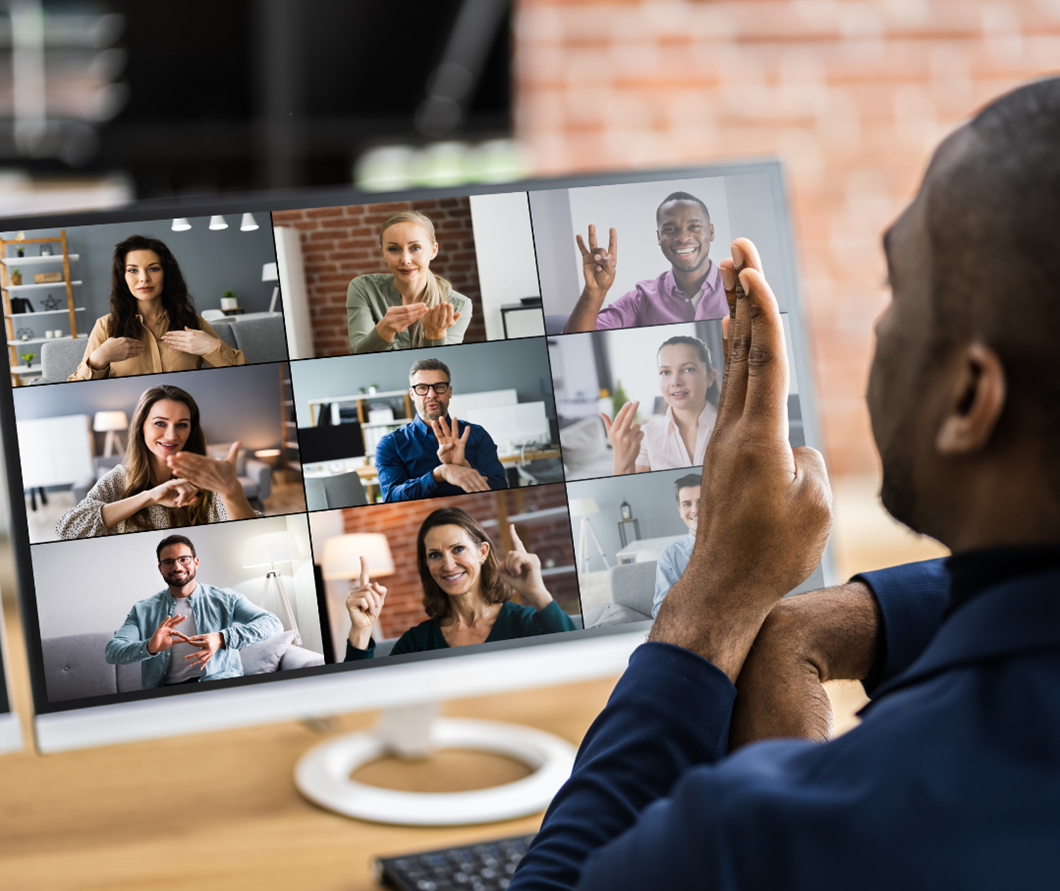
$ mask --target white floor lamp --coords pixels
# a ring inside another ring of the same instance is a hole
[[[594,499],[590,498],[575,499],[569,499],[570,517],[581,517],[578,553],[581,559],[581,572],[585,574],[588,570],[589,558],[587,538],[590,534],[597,550],[607,569],[611,568],[607,558],[588,515],[599,513],[598,507]]]
[[[295,613],[282,584],[281,578],[274,565],[278,562],[289,562],[302,558],[299,549],[292,533],[287,531],[252,536],[246,539],[244,546],[244,569],[266,565],[270,567],[266,575],[262,603],[267,603],[270,592],[273,588],[282,611],[284,625],[295,633],[292,643],[300,646],[302,642]]]

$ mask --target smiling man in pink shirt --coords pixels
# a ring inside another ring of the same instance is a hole
[[[656,211],[658,244],[672,267],[656,278],[638,282],[632,290],[604,308],[603,303],[614,281],[617,264],[617,230],[611,228],[607,251],[598,248],[594,224],[588,227],[588,249],[580,234],[575,237],[582,256],[585,286],[564,328],[565,333],[666,324],[720,318],[729,314],[717,267],[709,257],[710,244],[715,238],[707,206],[698,198],[686,192],[673,192],[665,198]]]

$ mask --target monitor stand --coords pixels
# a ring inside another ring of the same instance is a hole
[[[295,783],[300,792],[311,801],[334,812],[369,821],[403,825],[436,826],[482,823],[518,818],[544,810],[572,771],[576,747],[551,733],[519,725],[481,720],[438,718],[438,703],[429,703],[386,710],[373,730],[338,736],[307,751],[295,768]],[[533,772],[522,780],[490,788],[454,793],[422,793],[391,790],[359,783],[350,778],[358,768],[389,755],[409,760],[426,758],[435,748],[480,751],[511,758],[528,766]]]

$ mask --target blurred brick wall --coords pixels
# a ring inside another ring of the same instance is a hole
[[[346,532],[380,532],[387,536],[396,570],[395,574],[379,579],[380,584],[387,588],[387,599],[378,623],[383,638],[395,637],[427,618],[422,606],[422,589],[417,568],[416,541],[420,526],[429,513],[443,507],[461,507],[480,522],[505,516],[557,507],[566,507],[564,486],[553,485],[508,490],[504,492],[457,496],[349,509],[343,512]],[[543,567],[550,558],[557,567],[575,565],[569,518],[557,515],[540,520],[516,524],[517,533],[528,551],[540,556]],[[580,611],[575,571],[545,577],[549,591],[566,612],[576,616]],[[501,559],[505,550],[497,525],[484,525],[485,530],[492,540]]]
[[[410,209],[425,213],[433,221],[440,252],[431,265],[431,270],[451,281],[455,290],[473,300],[473,318],[463,342],[486,341],[469,198],[400,202],[272,212],[273,224],[300,229],[316,356],[349,355],[349,344],[346,323],[346,295],[349,282],[359,274],[388,272],[379,250],[379,226],[394,211]]]
[[[931,152],[943,136],[988,100],[1026,80],[1060,70],[1060,0],[981,2],[974,0],[746,0],[739,2],[668,2],[648,0],[519,0],[516,24],[518,137],[529,149],[536,174],[670,166],[744,157],[779,156],[786,166],[804,297],[813,340],[815,373],[828,461],[833,474],[877,472],[863,396],[871,350],[871,324],[887,302],[880,235],[914,193]]]

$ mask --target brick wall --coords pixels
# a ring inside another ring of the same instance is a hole
[[[814,365],[829,466],[834,474],[877,471],[863,396],[871,347],[871,324],[888,300],[879,236],[914,193],[931,152],[943,136],[985,102],[1017,84],[1060,68],[1060,4],[1054,0],[723,0],[716,2],[665,2],[661,0],[519,0],[516,24],[516,127],[538,175],[680,165],[743,157],[779,156],[786,166],[803,291],[814,347]]]
[[[388,272],[379,250],[379,226],[392,212],[409,209],[420,211],[429,216],[434,224],[440,252],[431,264],[432,271],[448,279],[456,290],[473,301],[473,318],[463,342],[477,342],[486,340],[469,199],[461,198],[277,211],[272,214],[274,225],[295,228],[300,231],[316,356],[348,355],[349,351],[345,304],[347,288],[351,279],[361,274]]]
[[[420,526],[429,513],[443,507],[461,507],[482,523],[491,519],[503,522],[505,517],[555,507],[566,507],[564,486],[552,485],[509,490],[502,492],[447,497],[395,504],[387,504],[349,509],[343,512],[346,532],[379,532],[387,535],[396,569],[396,573],[378,580],[387,588],[386,602],[379,621],[379,628],[383,637],[394,637],[427,618],[422,606],[422,590],[416,562],[416,541]],[[575,565],[569,518],[557,515],[537,521],[517,523],[516,529],[527,550],[538,555],[544,566],[550,559],[558,567]],[[565,611],[572,614],[580,613],[575,572],[546,577],[549,590]],[[501,557],[506,550],[507,526],[505,522],[503,536],[498,531],[498,525],[484,525]]]

